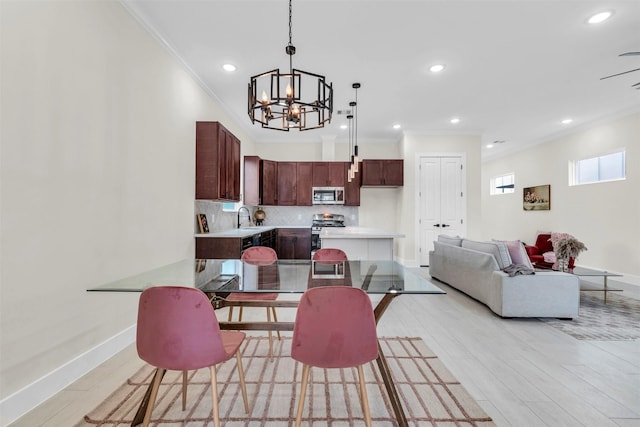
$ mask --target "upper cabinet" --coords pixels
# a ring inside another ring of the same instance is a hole
[[[345,184],[345,171],[344,162],[313,162],[313,168],[312,187],[343,187]]]
[[[277,162],[277,205],[282,206],[295,206],[297,201],[297,162]]]
[[[349,183],[348,178],[345,181],[345,206],[360,206],[360,190],[362,178],[362,162],[359,162],[359,172],[355,174],[355,177]],[[345,172],[345,176],[348,177],[348,171],[351,164],[350,162],[343,162]]]
[[[365,159],[362,163],[362,186],[385,186],[390,187],[403,186],[403,174],[404,176],[403,160],[371,160]]]
[[[279,162],[261,159],[257,156],[244,156],[244,203],[252,206],[310,206],[312,202],[312,162]]]
[[[235,201],[240,201],[240,140],[218,122],[196,122],[196,186],[195,195],[196,199]]]
[[[296,197],[296,206],[312,206],[312,186],[313,166],[313,162],[297,162],[297,174]]]

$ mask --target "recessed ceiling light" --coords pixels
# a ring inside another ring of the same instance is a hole
[[[450,120],[450,123],[455,124],[459,123],[460,122],[460,118],[455,117]]]
[[[400,129],[401,127],[401,125],[399,124],[394,124],[393,127],[393,129]]]
[[[487,143],[486,148],[490,148],[489,149],[494,147],[494,145],[492,144],[488,144]]]
[[[561,121],[562,124],[568,124],[572,123],[573,120],[569,118],[566,118]]]
[[[346,129],[349,127],[345,124],[343,124],[339,127],[342,129]]]
[[[228,63],[227,63],[222,66],[222,67],[225,71],[230,72],[236,71],[237,67],[235,65]]]
[[[436,65],[432,65],[429,69],[432,73],[438,73],[444,70],[445,66],[441,64],[434,64]]]
[[[598,13],[591,16],[587,21],[590,24],[597,24],[602,22],[608,19],[613,15],[613,11],[604,11]]]

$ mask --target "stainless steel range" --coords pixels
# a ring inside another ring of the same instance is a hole
[[[320,235],[322,228],[327,227],[345,227],[344,220],[344,215],[338,214],[324,213],[326,214],[314,214],[312,221],[311,257],[314,252],[321,248],[321,242]]]

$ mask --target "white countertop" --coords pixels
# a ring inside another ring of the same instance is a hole
[[[400,238],[405,237],[405,235],[381,229],[364,227],[347,226],[349,227],[329,227],[323,228],[320,234],[320,239],[361,239],[392,238]]]
[[[216,238],[222,237],[239,238],[248,237],[260,233],[274,229],[279,228],[311,228],[311,225],[301,226],[291,226],[282,225],[278,226],[258,226],[242,227],[238,229],[232,229],[221,231],[215,231],[208,233],[196,233],[195,236],[197,238]]]

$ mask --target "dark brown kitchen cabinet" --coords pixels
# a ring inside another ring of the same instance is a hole
[[[351,163],[347,162],[344,162],[345,174],[346,178],[345,183],[345,206],[360,206],[360,190],[362,179],[362,162],[359,162],[359,172],[355,174],[354,180],[353,178],[351,182],[348,181],[348,171]]]
[[[196,122],[196,199],[211,200],[240,201],[240,141],[219,122]]]
[[[262,160],[262,200],[261,204],[270,206],[277,205],[277,167],[278,161]]]
[[[403,160],[373,160],[365,159],[362,163],[362,186],[385,186],[390,187],[399,186],[403,186],[403,177],[404,173],[403,168]]]
[[[345,173],[344,162],[313,162],[313,174],[312,183],[313,187],[343,187],[345,184]]]
[[[196,258],[201,259],[238,259],[241,257],[243,242],[243,238],[209,237],[196,237],[195,242],[195,250]]]
[[[313,166],[313,162],[297,162],[297,165],[296,206],[312,206],[312,188]]]
[[[297,188],[297,162],[277,162],[277,180],[276,178],[277,186],[277,205],[282,206],[296,206]]]
[[[277,162],[273,161],[263,160],[256,156],[244,156],[244,203],[251,206],[268,205],[276,205],[276,168]]]
[[[277,254],[279,259],[309,259],[311,252],[311,228],[279,228],[277,231]]]

